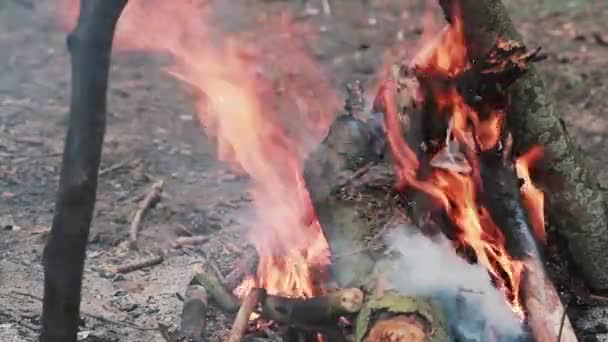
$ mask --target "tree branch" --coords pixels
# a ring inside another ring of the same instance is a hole
[[[44,251],[45,284],[42,321],[42,332],[40,338],[41,342],[75,342],[77,337],[82,281],[85,253],[96,197],[97,179],[103,140],[105,131],[106,97],[112,43],[116,23],[127,2],[126,0],[81,0],[80,14],[76,28],[69,35],[67,41],[72,63],[72,89],[68,130],[65,142],[55,213],[48,242]]]

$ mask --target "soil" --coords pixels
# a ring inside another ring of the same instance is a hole
[[[145,327],[156,327],[159,322],[172,327],[178,324],[182,305],[181,298],[191,277],[191,265],[198,262],[214,263],[226,274],[239,259],[238,250],[244,250],[246,231],[253,213],[246,178],[232,173],[228,166],[216,161],[214,145],[206,138],[198,123],[191,103],[172,78],[164,73],[159,59],[142,53],[114,55],[110,81],[108,125],[104,148],[94,223],[88,247],[82,303],[82,311]],[[69,102],[70,80],[69,56],[65,47],[65,33],[58,24],[55,1],[0,0],[0,155],[0,341],[34,341],[39,333],[41,304],[38,300],[19,295],[15,291],[41,296],[43,289],[42,251],[52,218]],[[608,28],[608,3],[603,1],[542,1],[533,5],[525,0],[506,1],[529,46],[541,46],[550,57],[540,65],[556,105],[570,132],[589,156],[602,184],[608,187],[608,154],[602,153],[608,145]],[[378,1],[374,3],[375,25],[370,25],[361,5],[356,1],[335,0],[332,18],[321,15],[299,15],[298,24],[324,31],[308,47],[327,69],[337,90],[346,81],[358,79],[371,91],[388,49],[396,45],[399,30],[406,39],[420,35],[422,1]],[[166,249],[184,226],[195,235],[211,235],[210,242],[203,246],[171,252],[161,265],[123,275],[111,276],[104,270],[107,266],[124,264],[144,258],[158,249]],[[302,12],[298,1],[274,1],[252,0],[243,5],[231,1],[219,15],[231,30],[243,30],[261,14],[274,14],[283,9]],[[164,341],[158,332],[137,330],[84,317],[80,336],[83,341]],[[163,200],[144,218],[140,251],[130,250],[126,244],[131,216],[154,180],[165,179]],[[588,322],[582,341],[608,341],[608,317],[601,307],[580,313],[577,325]],[[223,341],[234,317],[210,306],[207,341]],[[273,39],[270,35],[258,39]]]

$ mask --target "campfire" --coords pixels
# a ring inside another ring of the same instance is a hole
[[[168,52],[176,62],[169,70],[196,98],[196,109],[207,134],[217,142],[219,157],[250,177],[257,216],[249,237],[256,250],[245,253],[234,271],[226,276],[197,264],[184,308],[181,332],[196,338],[203,331],[207,297],[225,311],[237,313],[228,341],[241,341],[244,337],[292,341],[436,341],[459,340],[499,341],[531,338],[538,341],[577,341],[555,288],[545,273],[541,252],[544,241],[544,195],[535,184],[531,170],[542,155],[542,147],[536,146],[523,155],[513,155],[513,137],[507,124],[511,109],[508,88],[528,71],[529,64],[543,59],[539,49],[528,50],[521,42],[499,38],[481,60],[470,59],[461,16],[457,15],[431,40],[424,34],[421,48],[386,68],[369,109],[365,102],[365,91],[359,82],[348,83],[344,111],[336,117],[329,114],[337,103],[325,75],[297,44],[285,59],[236,38],[218,46],[205,42],[214,36],[211,28],[191,19],[190,12],[200,10],[195,1],[178,6],[153,0],[129,3],[117,35],[120,48]],[[269,64],[282,72],[296,67],[308,77],[303,80],[271,80],[257,65]],[[301,117],[286,119],[280,114],[285,101],[299,109]],[[153,23],[160,13],[168,24],[139,31],[142,17]],[[276,26],[289,33],[289,21],[282,17]]]

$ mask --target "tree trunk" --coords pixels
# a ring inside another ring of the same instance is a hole
[[[595,289],[608,289],[608,238],[608,207],[598,183],[590,168],[587,160],[573,140],[568,134],[562,122],[550,102],[542,80],[535,67],[530,64],[528,73],[510,87],[511,107],[510,114],[507,119],[509,128],[514,137],[515,151],[520,153],[528,149],[533,145],[542,145],[545,150],[544,168],[548,171],[549,178],[547,196],[550,222],[558,227],[558,232],[568,240],[569,251],[588,284]],[[522,41],[522,37],[516,30],[501,0],[439,0],[449,21],[457,14],[461,13],[464,26],[464,31],[471,60],[478,60],[494,45],[498,37],[510,40]]]
[[[447,341],[447,329],[442,310],[425,297],[414,297],[401,295],[389,289],[385,291],[383,282],[386,277],[381,274],[382,270],[389,269],[375,264],[380,258],[370,248],[368,237],[373,233],[375,224],[365,218],[369,202],[354,200],[340,194],[338,189],[343,183],[344,174],[369,162],[370,155],[366,149],[371,146],[368,128],[365,124],[349,116],[342,116],[337,119],[332,126],[327,137],[317,150],[310,157],[305,166],[305,178],[316,213],[329,244],[332,257],[332,269],[333,277],[340,287],[359,287],[366,291],[366,299],[356,319],[356,342],[368,341],[372,342],[391,341],[399,342],[412,341]],[[379,190],[378,193],[371,194],[372,198],[386,198],[386,190]],[[390,188],[394,185],[394,181],[384,179],[384,183]],[[396,207],[382,203],[381,207],[391,209]]]
[[[67,42],[72,62],[72,89],[68,131],[65,143],[55,213],[48,242],[44,251],[45,286],[42,319],[42,329],[40,340],[44,342],[75,342],[77,337],[82,280],[86,246],[95,203],[98,172],[105,128],[106,96],[111,51],[115,25],[127,1],[123,0],[82,0],[80,15],[76,29],[69,34]]]

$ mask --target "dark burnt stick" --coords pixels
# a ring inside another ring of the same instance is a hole
[[[494,220],[502,230],[505,237],[507,250],[512,257],[523,262],[525,267],[521,285],[521,294],[527,316],[527,320],[535,339],[542,342],[551,342],[556,341],[561,329],[561,342],[575,342],[577,339],[569,319],[566,317],[562,328],[562,319],[565,310],[560,300],[557,290],[545,271],[543,263],[543,257],[520,199],[520,183],[510,156],[503,156],[495,151],[491,151],[481,154],[480,159],[481,176],[483,184],[485,201]]]
[[[188,286],[185,294],[185,298],[181,316],[181,320],[179,330],[179,335],[191,341],[203,341],[206,327],[207,299],[207,293],[204,287],[200,285],[193,284]]]
[[[82,279],[86,254],[86,249],[96,198],[98,174],[106,124],[106,102],[112,45],[116,24],[127,2],[126,0],[81,0],[77,25],[68,36],[67,44],[71,59],[71,99],[66,137],[64,145],[59,184],[51,230],[43,253],[44,265],[44,296],[41,320],[42,329],[40,337],[40,342],[77,342]]]
[[[321,325],[334,323],[339,317],[355,313],[359,311],[363,305],[364,295],[360,289],[354,288],[341,289],[336,290],[326,295],[307,299],[295,298],[289,298],[273,295],[267,295],[262,304],[262,310],[261,314],[264,318],[287,324]]]
[[[258,288],[253,288],[250,292],[245,298],[242,303],[236,317],[234,322],[227,342],[241,342],[246,331],[250,317],[256,308],[264,298],[266,295],[266,290]]]

